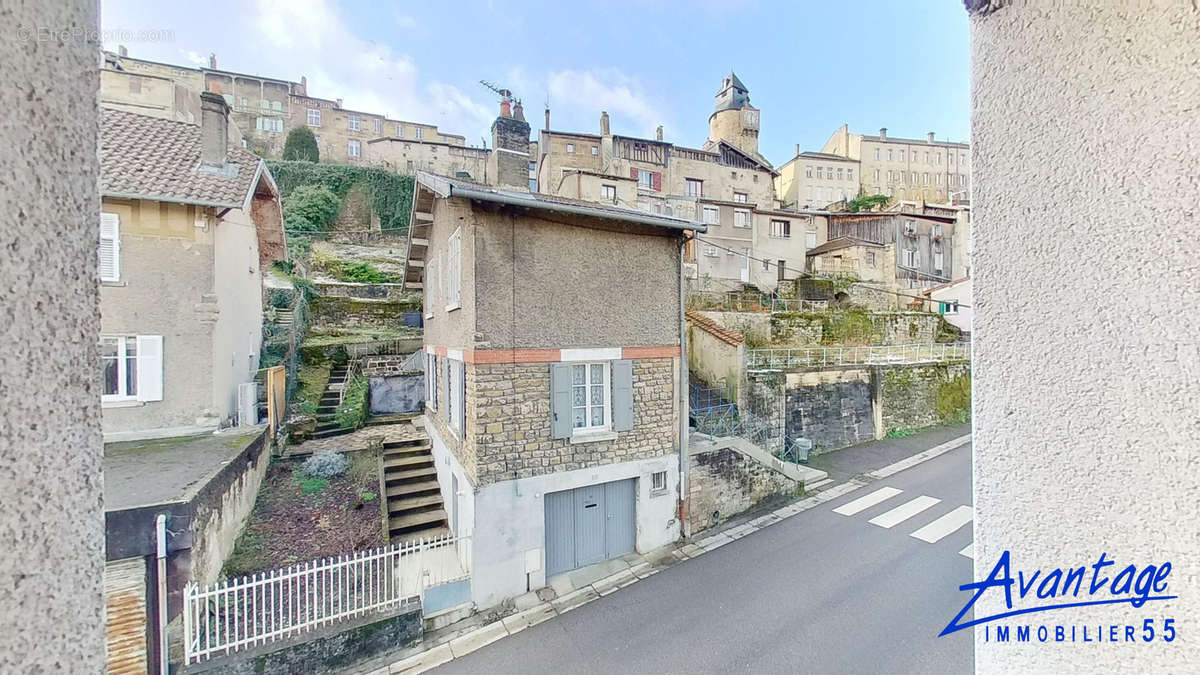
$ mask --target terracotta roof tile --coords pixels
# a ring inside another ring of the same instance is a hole
[[[725,329],[716,322],[695,311],[689,310],[685,312],[687,320],[697,327],[732,346],[737,346],[743,344],[744,338],[742,334],[738,332]]]
[[[197,125],[141,115],[120,110],[102,108],[100,122],[100,152],[101,162],[100,191],[103,196],[143,198],[241,209],[250,191],[261,160],[251,153],[239,148],[231,148],[227,155],[229,173],[200,169],[201,128]]]

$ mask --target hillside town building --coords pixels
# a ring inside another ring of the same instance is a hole
[[[936,140],[932,131],[922,140],[890,137],[886,128],[880,128],[878,135],[852,134],[844,124],[828,140],[820,152],[859,161],[858,171],[860,188],[868,194],[882,194],[900,200],[923,200],[928,202],[962,204],[969,203],[970,189],[970,147],[968,143]]]

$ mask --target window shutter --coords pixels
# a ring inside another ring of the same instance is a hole
[[[137,359],[137,375],[136,380],[138,401],[161,401],[163,397],[163,359],[162,336],[156,335],[138,335],[136,339]]]
[[[120,249],[119,216],[113,213],[101,213],[99,248],[99,276],[102,281],[114,281],[119,280]]]
[[[554,363],[551,368],[551,437],[555,439],[570,438],[572,431],[572,412],[571,408],[572,384],[572,364]]]
[[[653,180],[653,189],[656,191],[662,191],[662,185],[661,181],[662,175],[660,172],[655,172],[652,174]]]
[[[458,377],[456,390],[455,394],[458,399],[458,404],[456,410],[457,418],[456,422],[459,432],[465,436],[465,388],[465,362],[461,361],[456,361],[454,367],[456,368]]]
[[[612,363],[612,388],[611,397],[613,430],[618,431],[630,431],[633,427],[633,396],[632,385],[633,365],[631,360],[617,360]]]

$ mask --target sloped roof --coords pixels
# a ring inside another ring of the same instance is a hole
[[[807,251],[806,256],[819,255],[826,252],[846,248],[853,246],[865,246],[878,248],[882,248],[883,245],[878,243],[853,237],[838,237]]]
[[[733,346],[737,346],[743,344],[744,338],[742,334],[738,332],[725,329],[716,322],[695,311],[687,310],[685,314],[687,321],[722,341]]]
[[[264,166],[260,158],[241,148],[229,148],[225,167],[201,167],[201,129],[198,125],[146,116],[115,109],[102,108],[100,118],[100,151],[101,167],[99,183],[101,196],[152,200],[226,208],[243,208],[257,183]]]

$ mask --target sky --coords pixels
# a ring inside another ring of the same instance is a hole
[[[922,138],[932,130],[940,140],[969,140],[969,36],[965,9],[955,0],[861,0],[854,2],[723,0],[630,0],[598,4],[542,0],[417,3],[372,3],[329,0],[212,0],[184,3],[108,0],[102,3],[101,29],[112,33],[104,48],[114,50],[120,41],[134,57],[185,65],[202,65],[215,52],[218,68],[295,81],[307,75],[310,96],[343,100],[347,108],[436,124],[444,132],[465,135],[470,145],[482,144],[498,111],[497,96],[478,83],[483,79],[513,91],[522,101],[533,129],[543,127],[543,107],[549,100],[552,129],[596,134],[602,109],[610,114],[613,134],[651,137],[661,124],[667,141],[699,148],[708,136],[708,122],[722,78],[733,70],[749,89],[751,103],[761,110],[760,152],[776,166],[790,159],[798,142],[804,150],[819,150],[835,129],[848,122],[851,132],[873,134],[887,126],[889,136]]]

